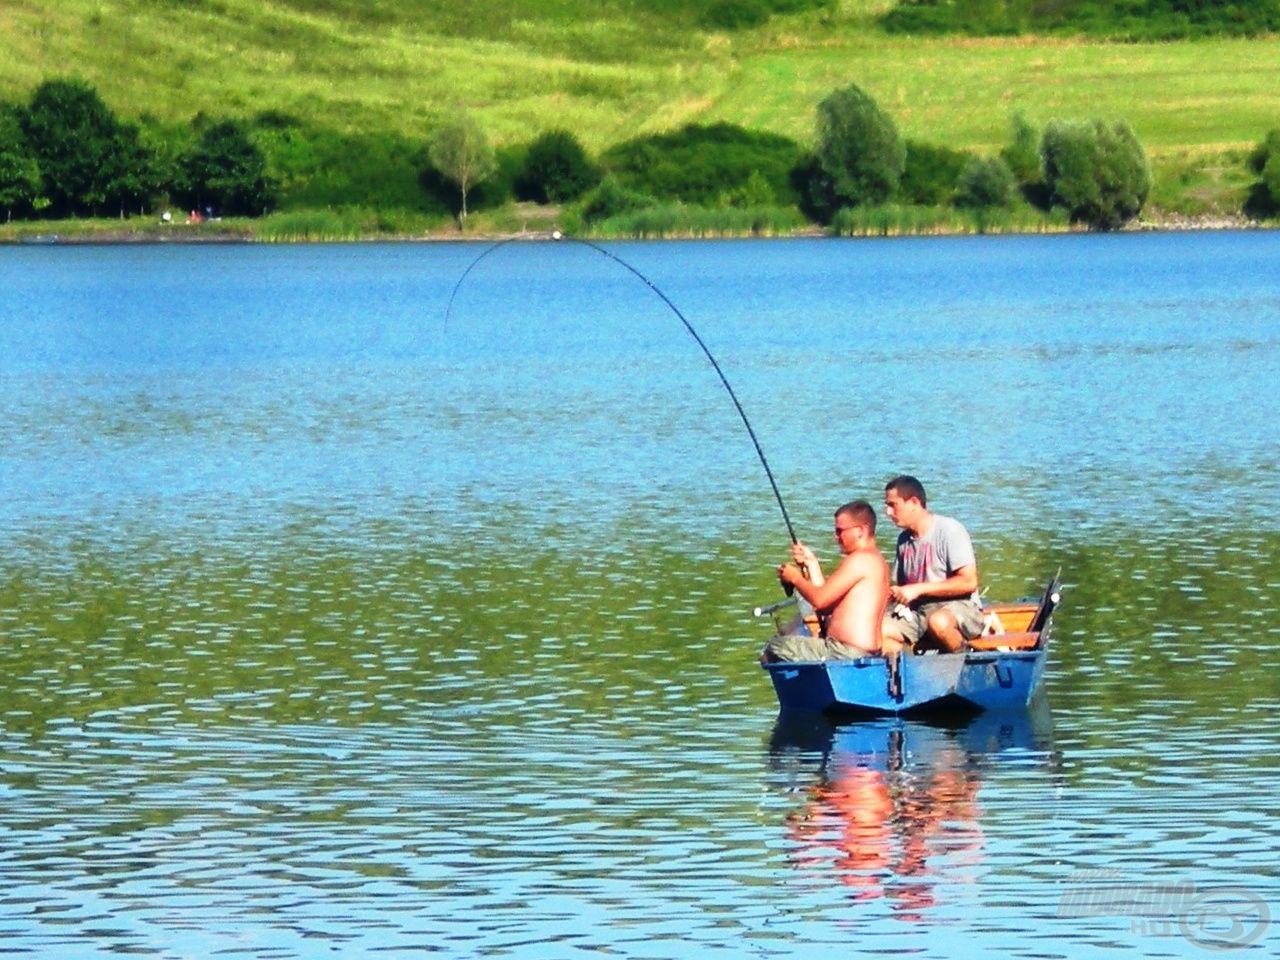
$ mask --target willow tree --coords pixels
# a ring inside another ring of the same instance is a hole
[[[1152,182],[1150,167],[1143,149],[1130,127],[1124,122],[1106,123],[1100,120],[1077,122],[1054,120],[1046,126],[1041,143],[1046,183],[1054,204],[1065,208],[1073,220],[1100,230],[1116,229],[1139,214],[1151,190]]]
[[[467,216],[467,196],[472,187],[492,174],[496,168],[495,153],[484,132],[473,118],[465,114],[440,127],[433,136],[428,149],[429,160],[439,173],[458,187],[460,195],[459,227],[464,230]]]
[[[906,149],[891,118],[863,91],[854,84],[834,91],[818,104],[816,158],[830,182],[838,199],[850,205],[877,204],[885,202],[897,189],[905,167]]]

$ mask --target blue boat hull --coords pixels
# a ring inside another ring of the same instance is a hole
[[[812,662],[782,662],[765,664],[783,710],[818,712],[856,712],[893,715],[949,711],[978,711],[1027,705],[1043,682],[1046,648],[1018,651],[972,651],[963,653],[900,657],[897,677],[886,657],[872,656],[851,660]]]

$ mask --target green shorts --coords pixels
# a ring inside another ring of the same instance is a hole
[[[882,625],[882,636],[896,639],[909,647],[919,642],[926,632],[928,616],[935,610],[946,609],[952,613],[966,639],[971,639],[983,634],[984,622],[980,607],[974,600],[960,600],[924,602],[915,608],[907,608],[900,604],[892,604],[886,612]]]
[[[860,657],[873,655],[853,646],[827,638],[815,637],[807,634],[777,635],[771,638],[764,648],[763,654],[766,661],[784,661],[793,662],[856,659]]]

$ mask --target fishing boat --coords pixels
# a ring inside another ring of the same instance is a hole
[[[962,652],[865,656],[847,660],[764,663],[783,711],[912,715],[973,712],[1026,706],[1042,684],[1054,613],[1060,599],[1060,585],[1056,577],[1049,582],[1041,599],[984,606],[985,634],[970,641]],[[785,603],[755,610],[757,615],[776,613]],[[779,629],[804,629],[799,620]]]

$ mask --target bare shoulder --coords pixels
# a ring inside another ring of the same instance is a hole
[[[872,547],[864,550],[859,550],[845,557],[842,565],[847,565],[849,569],[861,576],[879,576],[887,574],[888,566],[880,552]]]
[[[859,560],[862,569],[873,575],[882,575],[887,576],[889,567],[883,555],[873,546],[854,554]]]

